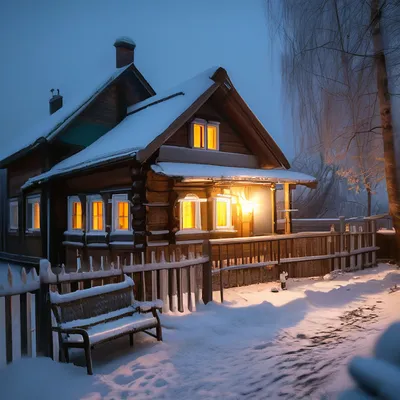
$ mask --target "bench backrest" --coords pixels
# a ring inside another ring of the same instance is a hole
[[[82,290],[62,295],[57,292],[50,292],[50,299],[57,323],[60,324],[78,320],[84,320],[117,311],[131,306],[134,302],[133,287],[134,285],[133,280],[125,275],[125,280],[121,283],[105,285]]]

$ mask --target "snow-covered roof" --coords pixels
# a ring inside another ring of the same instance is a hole
[[[132,157],[140,150],[145,148],[160,135],[208,89],[215,83],[211,77],[218,68],[214,67],[205,71],[167,92],[149,98],[128,108],[128,116],[114,128],[83,150],[55,165],[50,171],[29,179],[21,188],[26,188],[37,182],[59,175],[94,166],[104,163]]]
[[[0,151],[0,160],[3,160],[16,153],[35,144],[39,139],[43,138],[49,140],[55,136],[73,120],[78,115],[91,104],[102,91],[112,82],[120,76],[123,72],[129,68],[132,64],[114,70],[106,80],[89,93],[84,94],[69,102],[65,101],[63,107],[61,108],[53,114],[49,116],[38,125],[28,130],[21,135],[14,136],[14,141],[6,148],[4,152]]]
[[[205,164],[194,164],[166,162],[161,162],[151,167],[154,172],[171,177],[178,177],[187,180],[229,180],[261,181],[275,183],[292,183],[307,184],[316,183],[316,178],[306,174],[294,171],[281,169],[256,169],[220,166]]]

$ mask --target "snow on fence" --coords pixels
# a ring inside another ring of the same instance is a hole
[[[10,363],[19,359],[23,356],[36,357],[36,346],[38,323],[36,316],[36,301],[40,283],[39,278],[34,267],[28,275],[25,268],[13,268],[8,265],[6,279],[2,279],[0,285],[0,369]]]
[[[366,232],[361,224],[356,225],[346,224],[345,218],[340,218],[340,231],[336,232],[333,226],[330,232],[315,232],[243,238],[217,239],[210,240],[210,249],[214,290],[220,289],[222,302],[223,300],[223,288],[275,280],[279,279],[279,273],[285,270],[293,278],[316,276],[322,276],[336,269],[352,270],[365,268],[376,264],[376,252],[380,249],[376,245],[376,221],[372,219],[365,225],[370,229]]]
[[[141,254],[141,263],[134,264],[134,255],[131,253],[130,264],[122,264],[118,256],[116,263],[112,262],[107,266],[102,256],[98,270],[93,269],[93,259],[89,257],[89,271],[82,271],[80,258],[77,259],[76,272],[67,272],[63,265],[58,274],[54,273],[49,262],[45,260],[41,262],[40,271],[41,281],[50,285],[50,291],[56,288],[62,294],[77,290],[119,281],[124,274],[129,276],[135,281],[135,297],[142,301],[160,299],[164,301],[163,312],[176,312],[195,311],[197,302],[202,301],[203,273],[203,265],[209,261],[208,257],[199,254],[189,253],[188,258],[181,256],[180,260],[176,260],[175,252],[171,253],[169,262],[165,258],[164,252],[162,250],[157,260],[157,255],[154,250],[151,254],[151,263],[145,263],[144,253]]]

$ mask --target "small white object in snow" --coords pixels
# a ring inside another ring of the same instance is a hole
[[[275,293],[279,292],[279,289],[275,287],[273,287],[272,289],[271,287],[271,292]]]

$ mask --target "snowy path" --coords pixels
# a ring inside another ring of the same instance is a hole
[[[400,282],[400,271],[391,266],[383,265],[378,268],[340,276],[331,281],[305,279],[295,282],[289,280],[289,291],[275,294],[269,291],[274,284],[264,284],[232,289],[225,291],[226,303],[203,306],[197,313],[181,316],[170,315],[162,317],[164,328],[164,343],[156,343],[150,338],[141,336],[135,352],[129,348],[127,338],[112,342],[93,352],[95,377],[86,376],[83,369],[70,365],[56,364],[49,360],[28,360],[10,367],[0,374],[0,382],[5,398],[36,398],[34,394],[43,399],[83,399],[87,400],[108,399],[255,399],[302,399],[318,399],[325,394],[332,394],[350,384],[345,369],[348,359],[356,354],[367,354],[377,336],[392,320],[399,319],[400,291],[389,294],[389,289]],[[30,376],[33,384],[29,390],[16,383],[21,375]]]

